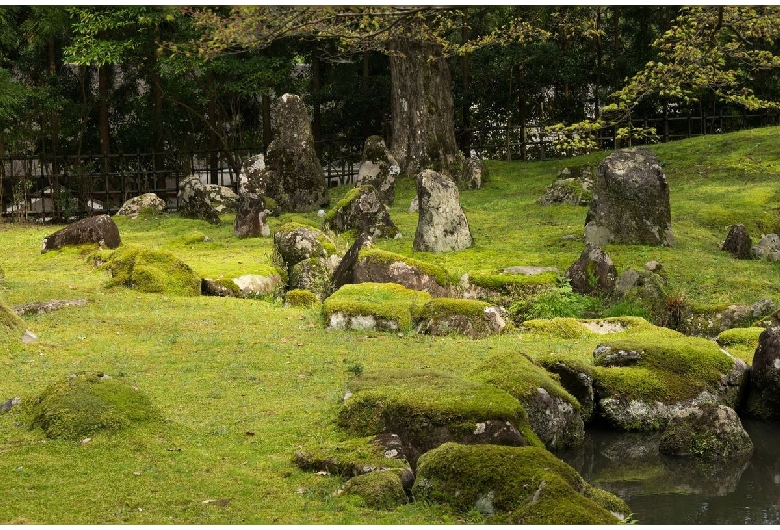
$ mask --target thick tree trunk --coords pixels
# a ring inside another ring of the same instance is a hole
[[[209,70],[208,75],[209,97],[208,104],[209,136],[209,159],[210,175],[209,184],[219,184],[219,152],[218,152],[220,140],[215,131],[217,127],[217,117],[216,84],[213,71]]]
[[[99,124],[101,153],[104,157],[107,172],[110,164],[108,157],[111,151],[110,146],[109,98],[110,73],[109,70],[110,66],[106,64],[100,66],[98,70],[99,114]]]
[[[166,186],[164,169],[164,147],[163,124],[163,95],[161,79],[157,69],[158,54],[156,47],[153,56],[153,62],[150,68],[150,72],[154,113],[154,167],[156,172],[155,179],[155,187],[163,190]]]
[[[273,138],[271,123],[271,101],[269,93],[267,91],[261,94],[261,104],[263,135],[264,148],[267,148],[270,144]]]
[[[457,160],[462,160],[455,140],[453,102],[450,71],[446,62],[443,58],[434,58],[440,50],[437,45],[429,42],[406,39],[396,39],[391,44],[390,66],[392,89],[391,101],[393,126],[391,144],[391,149],[403,173],[414,176],[423,169],[430,168],[457,178],[453,173],[453,163]]]

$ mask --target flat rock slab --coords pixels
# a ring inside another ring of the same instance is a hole
[[[85,306],[87,303],[87,299],[78,299],[74,300],[52,300],[44,302],[35,302],[13,307],[13,310],[17,315],[22,316],[33,314],[42,314],[52,312],[67,307],[76,307]]]
[[[560,272],[556,267],[522,266],[511,266],[503,269],[503,273],[508,274],[519,274],[529,276],[533,276],[545,273],[546,272]]]

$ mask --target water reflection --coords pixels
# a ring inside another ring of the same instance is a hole
[[[622,434],[606,431],[592,430],[587,433],[585,443],[578,448],[558,453],[561,458],[578,470],[583,477],[593,485],[617,494],[629,504],[640,523],[649,524],[780,524],[780,423],[763,423],[742,421],[756,448],[750,460],[709,464],[686,458],[668,457],[658,453],[658,435],[632,433]]]

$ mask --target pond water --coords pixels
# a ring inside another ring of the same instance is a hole
[[[658,435],[634,433],[624,434],[601,430],[588,431],[582,447],[561,452],[557,455],[571,465],[591,484],[616,494],[626,501],[640,524],[780,524],[780,423],[765,423],[742,421],[754,444],[754,453],[748,461],[708,464],[685,458],[658,455]]]

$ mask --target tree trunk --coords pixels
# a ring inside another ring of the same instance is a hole
[[[166,186],[164,168],[164,148],[163,123],[163,94],[161,80],[157,68],[158,56],[159,54],[156,47],[153,53],[153,60],[150,66],[150,74],[152,90],[152,96],[154,112],[154,168],[156,172],[155,176],[155,187],[159,189],[165,189]]]
[[[56,156],[59,150],[59,113],[56,108],[51,111],[51,145],[53,158],[52,161],[52,176],[59,176],[59,165]],[[57,73],[57,66],[54,37],[53,36],[48,39],[48,48],[49,70],[51,79],[56,79]]]
[[[403,173],[413,177],[420,171],[430,167],[437,171],[448,174],[454,178],[452,165],[459,155],[454,132],[453,104],[450,71],[444,58],[434,58],[440,50],[438,45],[429,42],[407,39],[394,39],[390,45],[390,65],[392,89],[391,100],[393,128],[392,132],[391,149]]]
[[[469,76],[470,74],[469,53],[464,53],[461,60],[463,100],[461,107],[461,115],[463,130],[462,150],[465,156],[470,156],[471,147],[470,112]],[[462,19],[461,34],[462,42],[468,42],[469,38],[468,13],[468,8],[462,9]]]
[[[101,153],[104,157],[105,171],[109,171],[110,164],[108,156],[111,152],[110,143],[109,103],[109,90],[110,78],[109,65],[105,64],[100,66],[98,70],[99,116],[99,124]]]
[[[361,119],[361,133],[362,139],[366,139],[371,135],[370,122],[369,89],[370,71],[369,52],[365,51],[362,56],[361,94],[364,107]]]
[[[263,129],[263,137],[264,147],[267,149],[273,138],[271,124],[271,100],[268,91],[262,93],[261,98],[262,125]]]
[[[217,123],[217,118],[216,84],[213,72],[211,69],[208,73],[209,99],[208,102],[209,137],[209,152],[210,184],[219,184],[219,155],[218,150],[220,140],[216,133]]]

